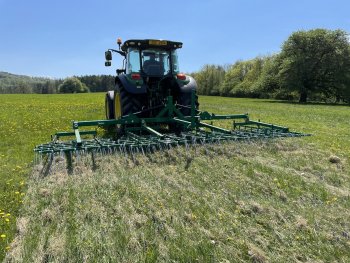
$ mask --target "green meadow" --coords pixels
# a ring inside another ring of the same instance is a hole
[[[135,160],[119,156],[97,156],[97,168],[92,166],[88,157],[76,164],[73,174],[67,175],[64,159],[57,159],[50,175],[42,176],[40,165],[34,165],[34,146],[48,141],[54,132],[70,130],[72,120],[104,119],[104,93],[99,93],[64,95],[0,95],[0,258],[8,262],[350,262],[350,110],[348,106],[317,104],[303,105],[273,100],[245,99],[199,96],[200,109],[219,114],[240,113],[249,113],[251,118],[290,127],[290,130],[313,134],[308,137],[202,146],[186,150],[181,147],[147,156],[137,156]],[[229,127],[230,123],[224,122],[222,126]]]

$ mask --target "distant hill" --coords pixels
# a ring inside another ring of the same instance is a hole
[[[34,77],[23,75],[19,75],[0,71],[0,93],[43,93],[43,89],[45,86],[49,87],[51,82],[52,89],[54,84],[55,80],[47,78],[41,77]],[[50,92],[46,88],[47,92],[44,93],[56,93],[52,91]]]
[[[34,77],[23,75],[19,75],[6,72],[0,71],[0,94],[27,93],[34,93],[45,94],[58,93],[59,86],[65,79],[53,79],[45,77]],[[88,87],[91,92],[101,92],[113,89],[115,76],[107,75],[86,75],[82,76],[75,76]]]
[[[0,81],[2,81],[4,79],[20,79],[29,80],[42,81],[51,80],[50,78],[40,77],[35,77],[23,75],[14,74],[6,72],[0,71]]]

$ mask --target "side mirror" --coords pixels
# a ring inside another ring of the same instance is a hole
[[[111,61],[106,61],[105,64],[106,68],[108,66],[111,66]]]
[[[105,52],[105,59],[108,61],[112,60],[112,52],[109,50]]]

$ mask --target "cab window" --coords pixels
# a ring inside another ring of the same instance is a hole
[[[139,50],[137,49],[130,48],[128,51],[128,58],[127,60],[128,62],[126,66],[126,72],[127,74],[134,73],[139,73],[140,71],[140,61]]]

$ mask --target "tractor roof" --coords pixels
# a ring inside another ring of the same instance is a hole
[[[121,47],[122,50],[126,52],[127,48],[132,47],[143,49],[152,48],[158,48],[168,50],[172,50],[183,47],[182,46],[182,42],[178,42],[166,40],[146,39],[141,40],[139,39],[131,39],[133,40],[129,40],[125,41]]]

